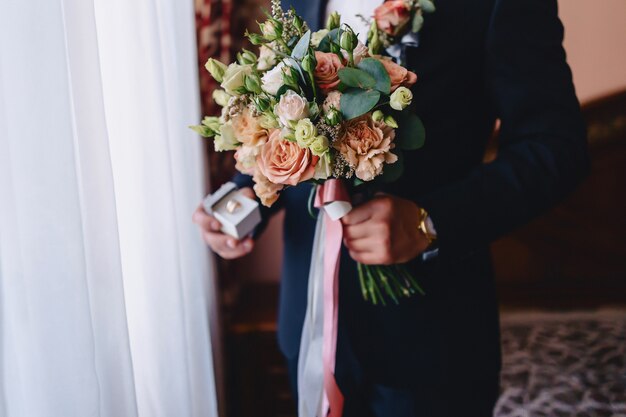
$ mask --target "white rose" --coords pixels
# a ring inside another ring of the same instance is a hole
[[[214,142],[215,150],[219,152],[224,151],[233,150],[237,148],[239,144],[235,135],[234,129],[231,123],[226,123],[221,126],[220,131],[220,135],[215,137]]]
[[[314,48],[317,48],[323,39],[329,33],[329,29],[322,29],[312,33],[311,38],[311,43]]]
[[[270,70],[265,73],[262,78],[262,89],[266,92],[271,95],[276,95],[278,91],[284,84],[283,78],[283,74],[285,66],[285,62],[280,62],[279,64]]]
[[[231,97],[230,95],[223,90],[218,89],[213,92],[212,96],[214,100],[219,106],[223,107],[227,106]]]
[[[231,63],[227,68],[224,74],[223,79],[221,86],[228,94],[233,95],[237,95],[239,94],[236,90],[244,85],[245,76],[252,73],[252,67],[249,65],[240,65],[236,63]]]
[[[277,61],[277,57],[274,51],[268,47],[263,44],[260,48],[259,57],[257,63],[257,69],[260,71],[264,71],[269,69],[275,65]]]
[[[413,97],[412,93],[407,87],[400,86],[394,91],[390,97],[390,106],[394,109],[400,111],[402,110],[411,104]]]
[[[353,52],[354,64],[358,65],[362,59],[366,58],[369,54],[368,47],[361,42],[359,40]],[[348,52],[342,49],[341,51],[345,59],[348,60],[349,56]]]
[[[256,157],[259,152],[259,146],[251,146],[243,145],[236,151],[234,156],[236,161],[236,165],[235,168],[242,173],[250,175],[254,174],[256,166]]]
[[[297,121],[305,118],[309,116],[309,105],[307,100],[291,90],[289,90],[284,94],[282,95],[278,103],[276,104],[274,112],[278,117],[283,126],[289,126],[289,121]]]
[[[322,105],[322,106],[324,113],[328,113],[330,111],[331,107],[333,107],[337,110],[342,110],[340,109],[340,105],[341,97],[342,93],[336,90],[334,90],[329,93]]]

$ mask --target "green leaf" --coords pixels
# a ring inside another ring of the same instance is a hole
[[[383,172],[381,176],[381,181],[385,183],[389,183],[397,181],[403,175],[404,169],[404,157],[402,152],[395,152],[398,156],[398,160],[394,163],[390,164],[385,164],[383,168]]]
[[[399,127],[396,131],[396,136],[394,142],[397,148],[404,150],[416,150],[422,147],[425,141],[425,128],[420,118],[416,115],[408,110],[396,113],[395,117],[398,123]]]
[[[431,13],[435,12],[436,9],[434,3],[430,0],[419,0],[419,5],[422,9],[423,11],[427,13]]]
[[[365,89],[369,89],[373,88],[376,84],[376,80],[370,75],[364,71],[358,69],[352,68],[343,68],[338,71],[339,78],[346,86]]]
[[[420,31],[423,25],[424,21],[424,19],[421,13],[417,12],[414,16],[413,18],[412,25],[412,32],[416,33]]]
[[[349,120],[362,115],[371,110],[378,102],[380,98],[380,92],[375,90],[364,90],[355,88],[351,88],[342,94],[340,103],[341,111],[345,119]]]
[[[192,126],[188,126],[189,128],[201,136],[207,138],[212,137],[215,135],[214,131],[209,128],[209,127],[201,125],[190,125]]]
[[[338,43],[339,42],[339,38],[342,32],[342,30],[338,28],[332,30],[321,40],[317,50],[324,52],[330,52],[330,45],[331,41]]]
[[[293,49],[291,56],[297,60],[301,60],[306,54],[310,45],[311,31],[309,30],[303,35]]]
[[[384,94],[389,95],[390,91],[391,81],[389,75],[385,69],[382,63],[376,59],[372,58],[365,58],[358,64],[358,68],[365,72],[374,78],[376,84],[372,87]]]

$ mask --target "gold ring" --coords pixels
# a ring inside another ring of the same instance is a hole
[[[232,214],[241,208],[241,203],[238,201],[234,199],[232,199],[227,202],[226,207],[227,212]]]

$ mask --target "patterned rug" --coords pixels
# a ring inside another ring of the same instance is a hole
[[[502,341],[503,353],[502,394],[496,406],[495,417],[626,417],[626,311],[606,311],[575,313],[510,313],[502,315]]]

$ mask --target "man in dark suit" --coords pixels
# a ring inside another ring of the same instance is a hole
[[[563,29],[558,17],[556,0],[437,0],[437,11],[426,18],[418,47],[407,50],[407,66],[420,77],[413,90],[416,111],[423,121],[428,135],[424,148],[406,154],[404,177],[384,191],[388,194],[356,207],[343,221],[346,236],[340,275],[339,336],[337,351],[336,380],[345,397],[344,416],[405,416],[490,417],[498,395],[500,362],[499,323],[488,243],[546,210],[570,192],[589,171],[585,131],[562,44]],[[308,216],[306,207],[310,184],[286,189],[273,209],[286,209],[284,233],[285,249],[279,315],[279,343],[294,379],[307,295],[307,283],[315,221]],[[427,293],[388,307],[372,306],[361,298],[354,260],[376,264],[408,262]],[[204,228],[206,241],[224,258],[235,258],[251,251],[253,240],[237,242],[218,233],[219,225],[199,208],[194,219]],[[437,233],[438,256],[425,261],[419,256],[428,246],[428,239],[415,227],[422,207],[429,214]],[[314,29],[320,26],[325,6],[318,0],[294,0],[292,4]],[[483,165],[482,158],[496,119],[502,120],[496,161]],[[239,175],[236,180],[240,187],[250,187],[250,179]]]

